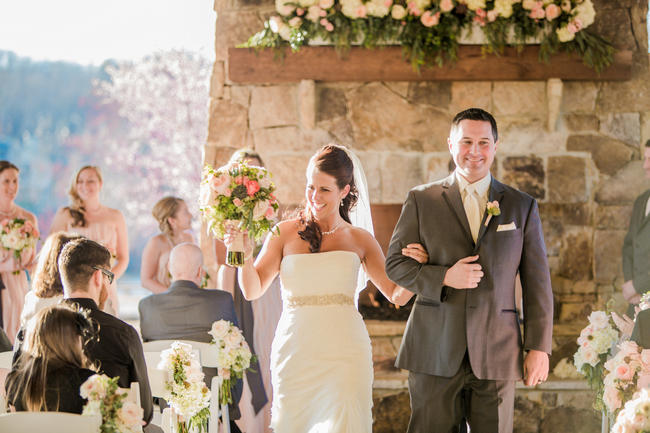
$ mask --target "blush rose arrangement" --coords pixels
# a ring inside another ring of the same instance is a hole
[[[245,233],[258,243],[266,233],[272,229],[279,206],[277,199],[273,193],[276,189],[270,173],[262,167],[250,166],[243,162],[234,162],[215,170],[209,165],[204,168],[200,191],[200,210],[204,219],[207,223],[209,232],[219,239],[223,239],[229,228],[237,228],[240,233]],[[227,264],[234,266],[243,266],[245,258],[244,253],[243,235],[228,249],[227,258]]]
[[[16,218],[14,219],[5,219],[0,222],[1,229],[0,234],[0,243],[4,249],[12,252],[14,257],[17,261],[21,261],[23,252],[34,249],[39,238],[39,234],[37,228],[33,225],[31,221],[23,219]],[[18,274],[20,271],[14,271],[14,274]]]
[[[613,433],[650,433],[650,392],[646,389],[642,389],[635,398],[627,402],[624,407],[619,413],[615,423],[611,431]]]
[[[217,345],[218,349],[217,366],[218,364],[218,375],[222,380],[219,394],[220,398],[220,404],[225,404],[232,403],[231,389],[236,379],[241,379],[245,371],[249,369],[251,364],[255,358],[252,354],[248,345],[240,329],[231,322],[224,320],[220,320],[213,323],[209,333],[213,338],[212,343]]]
[[[650,350],[642,348],[632,341],[625,341],[619,344],[619,350],[616,355],[605,363],[605,371],[603,401],[609,413],[615,417],[619,412],[625,403],[633,399],[638,391],[650,385]]]
[[[295,50],[315,40],[346,48],[355,43],[368,48],[384,44],[398,44],[404,46],[405,54],[416,68],[422,65],[441,64],[446,60],[453,61],[457,58],[458,40],[465,34],[475,31],[484,33],[486,52],[501,52],[506,45],[522,45],[528,41],[541,38],[540,60],[547,60],[551,54],[560,50],[579,54],[585,63],[598,71],[611,64],[614,50],[608,41],[586,30],[594,21],[596,13],[592,0],[275,0],[276,13],[264,24],[264,29],[251,37],[243,46],[261,48],[288,45]]]
[[[117,382],[120,377],[110,378],[103,374],[96,374],[87,379],[80,387],[80,395],[89,401],[84,405],[82,415],[100,415],[102,419],[102,423],[100,429],[101,433],[142,433],[143,420],[143,411],[141,407],[135,403],[126,400],[126,394],[123,390],[119,388]]]
[[[579,347],[574,356],[574,363],[575,367],[581,374],[585,376],[591,388],[595,391],[596,399],[594,406],[597,410],[602,410],[605,408],[603,402],[605,366],[607,361],[616,343],[619,339],[619,333],[608,313],[604,311],[593,311],[588,318],[589,323],[581,332],[577,342]]]

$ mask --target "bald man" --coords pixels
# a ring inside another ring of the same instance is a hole
[[[208,290],[199,288],[202,277],[202,269],[203,259],[201,250],[195,244],[182,243],[173,248],[170,254],[169,267],[173,282],[166,292],[150,295],[142,299],[139,304],[141,333],[144,341],[178,339],[209,343],[213,338],[208,334],[213,322],[223,319],[238,325],[232,297],[228,292],[217,290]],[[231,420],[240,418],[237,405],[241,396],[242,384],[239,380],[232,392],[234,404],[230,409]],[[207,384],[217,369],[204,369]],[[240,430],[231,422],[231,431],[236,433]]]

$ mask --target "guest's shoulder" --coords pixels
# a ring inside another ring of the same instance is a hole
[[[137,332],[133,326],[126,322],[108,313],[104,312],[100,310],[93,310],[91,313],[91,318],[95,319],[100,326],[100,335],[103,329],[111,329],[117,332],[119,332],[123,335],[131,337],[132,335],[138,336]]]

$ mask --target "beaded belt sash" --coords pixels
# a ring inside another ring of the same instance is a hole
[[[297,296],[291,296],[286,299],[286,305],[289,307],[314,306],[341,305],[354,305],[354,299],[348,295],[342,294],[332,294],[330,295],[319,295]]]

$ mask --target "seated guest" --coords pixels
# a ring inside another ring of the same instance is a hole
[[[85,238],[79,238],[69,242],[63,247],[58,262],[66,302],[77,305],[89,311],[89,317],[99,325],[98,340],[89,343],[87,349],[89,358],[98,364],[99,371],[111,377],[119,377],[118,385],[123,388],[129,388],[131,382],[138,382],[145,422],[149,424],[153,415],[153,403],[141,341],[135,329],[116,317],[101,310],[108,297],[108,291],[115,275],[109,270],[111,257],[110,251],[98,243]],[[146,425],[145,432],[159,430],[156,426]]]
[[[41,310],[28,322],[20,356],[6,379],[7,402],[17,411],[55,411],[81,414],[85,401],[80,395],[80,387],[88,378],[97,373],[84,352],[85,345],[95,334],[95,329],[85,314],[70,306],[56,305]]]
[[[213,339],[209,332],[213,322],[223,319],[237,324],[233,300],[230,294],[224,291],[203,289],[199,287],[202,277],[203,256],[199,247],[190,243],[182,243],[172,249],[169,260],[169,270],[172,276],[172,283],[168,290],[162,293],[149,295],[140,301],[139,306],[141,332],[143,341],[177,339],[181,339],[202,342],[209,342]],[[242,384],[239,380],[233,391],[234,405],[238,404],[242,390]],[[216,374],[215,369],[204,369],[206,382],[210,384],[211,377]],[[231,419],[238,419],[240,415],[237,406],[231,406]],[[238,428],[231,421],[231,431],[238,432]]]
[[[25,296],[25,301],[21,317],[21,326],[24,326],[27,321],[40,310],[48,306],[57,304],[63,297],[63,286],[61,280],[57,262],[62,249],[65,244],[70,241],[81,237],[81,236],[64,232],[57,232],[48,236],[39,254],[36,270],[34,275],[31,289]]]
[[[645,310],[639,311],[634,322],[634,326],[631,337],[631,340],[636,342],[637,344],[645,349],[650,349],[650,308]]]

